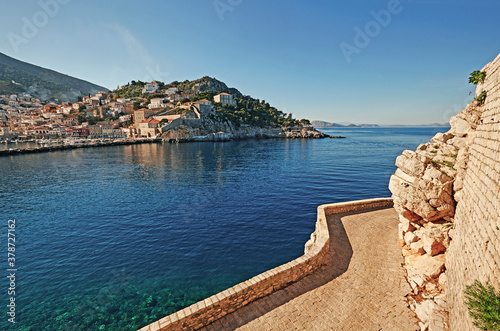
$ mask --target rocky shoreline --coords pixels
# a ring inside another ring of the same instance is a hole
[[[213,133],[203,136],[193,136],[177,137],[173,138],[169,137],[142,139],[125,140],[104,142],[95,141],[72,145],[66,145],[46,146],[22,149],[12,149],[0,151],[0,156],[10,156],[14,155],[39,153],[87,148],[113,146],[168,142],[169,143],[200,142],[218,142],[236,140],[259,139],[324,139],[328,138],[335,139],[341,139],[346,137],[340,136],[331,136],[316,130],[304,130],[296,132],[278,132],[271,129],[260,129],[249,131],[239,131],[231,133]]]
[[[79,149],[83,148],[104,147],[109,146],[132,145],[150,143],[160,143],[163,141],[160,139],[143,139],[139,140],[128,140],[105,142],[91,142],[79,144],[71,145],[42,146],[42,147],[19,149],[12,149],[0,151],[0,156],[9,156],[21,154],[28,154],[49,152],[58,151]]]
[[[290,131],[285,131],[281,129],[271,128],[243,128],[232,130],[228,132],[219,132],[202,135],[203,130],[198,130],[185,126],[173,131],[170,131],[160,137],[165,141],[170,142],[200,142],[204,141],[208,142],[237,140],[258,139],[323,139],[327,138],[336,139],[342,139],[347,137],[339,136],[332,136],[319,131],[315,129],[306,129]]]

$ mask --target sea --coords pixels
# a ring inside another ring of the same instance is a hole
[[[446,128],[330,128],[321,130],[346,139],[280,139],[170,144],[166,143],[91,148],[0,157],[0,210],[3,281],[0,287],[1,311],[0,330],[134,330],[265,271],[301,256],[306,242],[315,228],[317,206],[322,204],[389,196],[388,181],[395,168],[395,159],[405,149],[412,150]],[[14,320],[12,324],[12,307],[8,307],[13,297],[15,301]]]

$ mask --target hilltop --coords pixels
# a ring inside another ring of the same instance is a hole
[[[92,83],[31,64],[12,58],[4,54],[0,53],[0,94],[13,94],[28,93],[44,101],[57,100],[65,102],[77,100],[79,96],[93,94],[102,91],[109,91],[105,87],[99,86]]]
[[[143,88],[148,83],[140,81],[135,81],[133,80],[129,83],[120,87],[114,91],[119,97],[132,98],[151,96],[151,94],[158,95],[165,95],[165,93],[161,93],[162,90],[173,88],[177,88],[177,94],[188,96],[194,96],[199,93],[203,92],[226,93],[233,95],[235,97],[242,97],[243,95],[240,91],[235,88],[230,88],[223,82],[205,75],[204,77],[192,81],[186,80],[181,82],[175,81],[168,83],[158,81],[154,81],[158,84],[157,92],[156,90],[152,93],[143,93]]]
[[[152,101],[159,102],[158,109],[162,109],[164,115],[189,115],[190,110],[189,103],[204,102],[213,103],[213,112],[206,118],[220,123],[225,123],[233,127],[238,127],[245,125],[256,127],[276,127],[303,125],[310,125],[310,121],[306,119],[297,120],[293,118],[291,114],[284,113],[264,100],[257,99],[242,93],[237,89],[228,86],[215,78],[205,76],[195,80],[175,81],[168,83],[157,81],[148,83],[140,81],[132,81],[111,92],[118,98],[128,98],[134,101],[134,109],[148,108],[154,110]],[[230,94],[230,102],[213,102],[215,96],[223,93]]]

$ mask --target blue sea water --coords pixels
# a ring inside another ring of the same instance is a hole
[[[328,134],[345,136],[345,139],[301,140],[251,140],[216,143],[159,144],[108,147],[23,155],[0,158],[0,212],[4,242],[3,272],[7,277],[7,220],[16,219],[16,325],[7,322],[8,280],[4,277],[1,293],[2,318],[0,328],[4,330],[134,330],[217,292],[302,255],[304,246],[315,226],[317,205],[327,203],[389,196],[388,181],[395,169],[394,160],[404,149],[414,149],[445,128],[342,128],[322,130]]]

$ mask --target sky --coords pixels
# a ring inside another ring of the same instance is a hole
[[[493,60],[500,52],[500,0],[351,0],[347,1],[325,0],[148,0],[141,1],[109,0],[2,0],[0,15],[0,52],[12,57],[82,79],[112,89],[133,80],[151,81],[155,79],[165,82],[191,80],[206,76],[214,77],[252,97],[267,101],[273,106],[298,118],[338,122],[389,124],[408,124],[445,123],[473,99],[469,94],[475,86],[468,84],[468,75]]]

